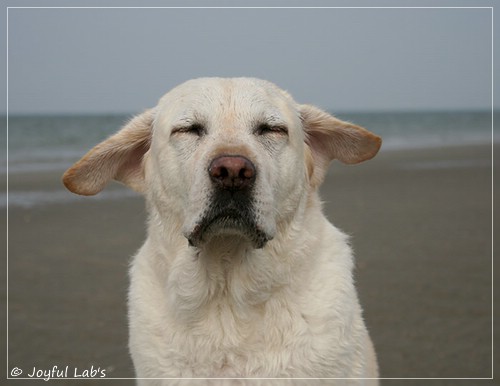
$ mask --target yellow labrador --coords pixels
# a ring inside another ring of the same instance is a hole
[[[377,384],[378,369],[374,350],[362,317],[362,312],[352,280],[353,258],[345,235],[328,222],[323,214],[317,191],[332,159],[351,164],[371,159],[379,150],[381,139],[363,128],[337,119],[313,106],[297,104],[286,92],[269,82],[248,78],[205,78],[188,81],[167,93],[155,107],[135,117],[116,134],[95,147],[64,174],[63,182],[69,190],[82,195],[98,194],[112,178],[145,195],[149,212],[148,237],[131,264],[129,297],[130,349],[138,378],[195,377],[224,377],[351,378],[350,384]]]

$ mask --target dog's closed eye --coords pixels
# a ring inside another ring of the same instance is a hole
[[[256,127],[255,132],[258,135],[279,134],[282,135],[288,135],[288,129],[285,125],[271,124],[264,122],[266,123],[261,123]]]
[[[192,123],[192,124],[177,126],[173,128],[171,133],[172,135],[181,134],[186,134],[195,135],[200,137],[206,133],[206,130],[203,124],[199,123]]]

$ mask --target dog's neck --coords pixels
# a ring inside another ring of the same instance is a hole
[[[316,248],[314,244],[316,239],[314,225],[301,215],[286,224],[279,224],[276,236],[261,249],[255,249],[248,240],[232,236],[226,236],[215,238],[209,243],[200,248],[191,247],[185,238],[181,236],[180,229],[165,229],[165,224],[151,223],[157,218],[153,212],[150,221],[150,237],[156,238],[155,245],[162,245],[163,251],[156,251],[157,257],[165,268],[162,279],[168,298],[179,319],[188,324],[195,322],[208,312],[210,307],[227,307],[237,317],[251,320],[251,314],[261,309],[265,303],[283,291],[298,290],[294,288],[295,283],[304,283],[308,280],[295,280],[296,275],[307,276],[313,262],[311,256]],[[313,200],[318,200],[315,193]],[[319,210],[320,204],[314,206]],[[173,255],[172,259],[166,258]]]

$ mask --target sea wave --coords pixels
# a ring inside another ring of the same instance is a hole
[[[100,192],[97,196],[86,197],[75,195],[63,190],[57,191],[10,191],[7,193],[0,194],[0,208],[13,207],[28,208],[32,208],[39,205],[56,204],[61,204],[88,201],[98,201],[113,200],[127,198],[136,198],[141,196],[137,193],[127,189],[118,189]]]

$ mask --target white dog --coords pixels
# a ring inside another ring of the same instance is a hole
[[[84,195],[97,195],[113,178],[144,194],[147,201],[149,216],[147,239],[135,257],[130,270],[131,282],[129,294],[130,349],[138,378],[216,377],[343,378],[337,384],[377,384],[378,369],[374,350],[364,323],[352,276],[353,260],[347,237],[325,219],[317,192],[332,158],[351,165],[372,158],[379,150],[381,139],[363,128],[339,120],[315,107],[297,104],[286,92],[266,81],[246,78],[227,79],[205,78],[186,82],[166,94],[155,107],[134,118],[117,133],[94,148],[65,173],[63,180],[69,191]],[[162,384],[167,381],[156,380],[149,384]]]

